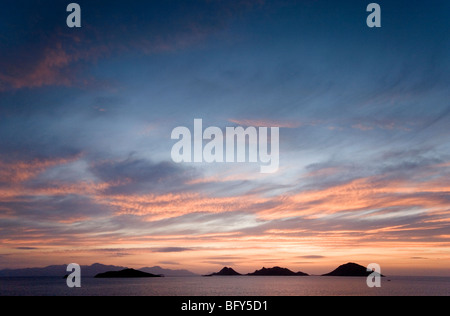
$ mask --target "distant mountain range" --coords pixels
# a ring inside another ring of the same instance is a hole
[[[0,277],[61,277],[67,275],[67,265],[53,265],[42,268],[9,269],[0,270]],[[85,277],[94,277],[101,273],[126,270],[127,267],[118,266],[95,263],[95,264],[88,266],[81,266],[81,275]],[[197,275],[187,270],[178,270],[164,269],[158,266],[153,267],[145,267],[138,270],[140,271],[157,275],[162,275],[167,277],[194,276]]]
[[[8,269],[0,270],[0,277],[61,277],[68,274],[67,270],[67,265],[54,265],[41,268],[36,268],[14,269]],[[119,271],[127,268],[125,267],[116,266],[110,265],[105,265],[97,263],[89,266],[81,266],[81,272],[82,276],[93,277],[98,274],[109,271]]]
[[[198,276],[198,275],[190,271],[181,269],[177,270],[165,269],[159,266],[156,266],[152,267],[145,267],[138,270],[149,273],[158,275],[162,275],[166,277],[187,277]]]

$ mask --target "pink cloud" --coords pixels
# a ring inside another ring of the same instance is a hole
[[[63,69],[76,60],[77,59],[66,52],[63,48],[61,44],[58,44],[54,47],[49,47],[45,49],[44,56],[36,62],[36,64],[29,69],[21,69],[20,67],[16,67],[14,74],[10,75],[0,73],[0,81],[2,81],[4,86],[8,86],[13,89],[30,88],[34,88],[51,85],[66,86],[71,85],[71,80],[63,74]]]

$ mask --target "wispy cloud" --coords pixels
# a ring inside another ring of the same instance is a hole
[[[306,255],[304,256],[299,256],[299,258],[310,259],[322,259],[327,257],[320,255]]]
[[[26,47],[20,51],[20,45],[14,56],[0,54],[0,92],[28,88],[32,89],[49,86],[58,87],[62,86],[69,87],[74,85],[86,88],[90,84],[98,85],[101,79],[97,79],[83,67],[87,64],[94,65],[99,59],[113,55],[126,55],[132,52],[147,55],[170,52],[185,49],[201,43],[210,36],[226,28],[228,22],[234,15],[251,10],[259,5],[258,2],[251,4],[246,1],[237,1],[232,5],[219,2],[211,3],[204,1],[203,6],[209,14],[203,15],[194,8],[186,10],[162,3],[130,3],[128,10],[121,10],[121,19],[131,18],[131,11],[134,23],[121,23],[120,19],[116,18],[117,23],[113,24],[108,23],[108,28],[104,27],[105,19],[87,19],[83,28],[87,32],[80,32],[76,35],[60,27],[60,20],[56,20],[52,17],[56,15],[55,8],[48,10],[31,9],[24,14],[33,14],[33,17],[22,16],[21,20],[34,20],[37,13],[42,29],[33,29],[33,36],[38,40],[31,43],[33,54],[29,55]],[[110,16],[116,15],[117,4],[113,4],[99,1],[94,5],[84,4],[84,8],[93,15]],[[171,24],[166,21],[177,21]],[[163,15],[167,16],[161,21]]]
[[[169,253],[185,252],[187,251],[191,251],[194,249],[182,247],[166,247],[164,248],[159,248],[151,250],[154,252]]]
[[[270,127],[291,128],[297,128],[303,125],[304,125],[304,123],[292,121],[270,120],[264,120],[236,119],[229,119],[229,122],[239,125],[244,126],[266,127]]]

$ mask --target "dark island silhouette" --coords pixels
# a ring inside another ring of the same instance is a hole
[[[264,267],[260,270],[256,270],[255,272],[247,274],[247,276],[308,276],[308,274],[301,272],[294,272],[286,268],[276,267],[270,268],[266,268]],[[237,272],[232,268],[226,267],[225,267],[220,271],[215,273],[209,274],[204,276],[208,277],[215,276],[239,276],[243,275]]]
[[[171,276],[178,277],[193,276],[197,275],[187,270],[176,270],[164,269],[160,267],[143,268],[135,270],[120,266],[106,265],[96,263],[89,266],[81,266],[81,272],[83,277],[111,278],[134,278]],[[66,270],[67,265],[55,265],[42,268],[0,269],[0,277],[7,277],[11,278],[18,277],[62,277],[67,278],[69,274]],[[373,273],[372,271],[367,271],[367,268],[356,263],[350,262],[340,266],[331,272],[321,275],[324,276],[353,276],[366,277]],[[248,276],[305,276],[309,274],[301,272],[296,273],[286,268],[281,268],[277,266],[272,268],[263,268],[252,273],[246,274]],[[203,276],[238,276],[242,275],[230,267],[224,267],[221,271]]]
[[[367,268],[358,264],[350,262],[350,263],[345,264],[340,266],[331,272],[326,274],[323,274],[323,276],[342,276],[361,277],[366,277],[373,273],[373,271],[367,271]],[[385,276],[381,274],[382,278],[383,277]]]
[[[123,269],[125,270],[117,271],[109,271],[104,273],[100,273],[95,276],[95,278],[144,278],[161,277],[161,276],[132,269]]]
[[[203,275],[208,277],[213,276],[239,276],[243,275],[237,272],[233,269],[228,267],[224,267],[221,271],[207,275]]]
[[[305,273],[300,271],[298,272],[294,272],[286,268],[282,268],[277,266],[276,267],[270,268],[266,268],[264,267],[260,270],[256,270],[255,272],[247,274],[249,276],[307,276],[309,275]]]

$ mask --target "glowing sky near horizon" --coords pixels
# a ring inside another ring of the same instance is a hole
[[[138,268],[155,265],[204,273],[231,266],[241,273],[276,265],[315,274],[329,272],[338,265],[351,261],[363,264],[379,263],[386,274],[450,275],[450,211],[450,29],[448,1],[378,1],[382,9],[382,29],[371,29],[366,26],[367,1],[229,1],[77,1],[82,9],[82,29],[70,29],[65,25],[67,1],[15,1],[5,0],[0,5],[0,269],[69,263],[90,264],[97,262]],[[174,164],[171,159],[171,131],[178,126],[192,127],[195,118],[202,118],[204,126],[280,126],[280,170],[274,174],[260,174],[258,164]]]

